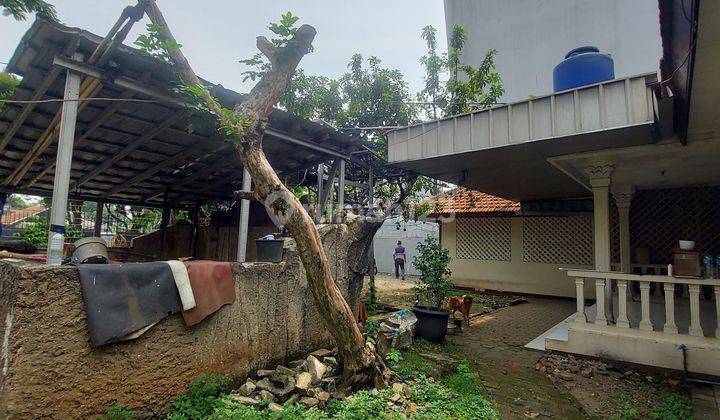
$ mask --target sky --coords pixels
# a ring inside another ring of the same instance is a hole
[[[423,82],[419,60],[427,48],[420,36],[421,28],[429,24],[436,27],[439,46],[446,50],[443,0],[235,0],[157,0],[176,38],[183,46],[183,51],[199,76],[239,92],[248,92],[253,85],[250,81],[243,83],[241,73],[245,68],[237,60],[250,57],[257,52],[254,39],[259,35],[271,35],[267,29],[269,22],[278,21],[281,14],[289,11],[300,17],[298,24],[308,23],[314,26],[318,33],[314,43],[315,51],[304,58],[300,66],[307,74],[338,77],[344,73],[352,54],[359,53],[366,57],[374,55],[380,58],[385,66],[401,70],[414,93],[420,90]],[[125,6],[135,4],[135,0],[49,0],[57,9],[60,21],[69,26],[81,27],[104,37]],[[19,23],[8,17],[0,16],[0,62],[7,62],[34,18]],[[134,26],[125,43],[132,43],[148,22],[147,18]]]

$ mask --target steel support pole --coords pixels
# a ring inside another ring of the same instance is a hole
[[[240,203],[240,210],[237,255],[237,262],[246,262],[249,217],[250,205],[249,200],[243,199]],[[243,175],[242,190],[245,192],[251,192],[251,176],[248,170],[244,166],[243,171]]]
[[[346,162],[345,160],[341,160],[340,163],[339,172],[338,195],[338,212],[343,211],[345,206],[344,197],[345,182]]]
[[[368,190],[368,210],[367,217],[373,217],[373,213],[374,211],[373,206],[374,196],[373,175],[373,171],[372,167],[369,167]],[[375,279],[375,269],[374,246],[374,237],[370,243],[370,247],[368,255],[369,261],[369,273],[370,281],[371,285],[374,285]],[[375,304],[377,302],[370,302],[371,304]]]
[[[55,171],[53,187],[52,204],[50,215],[50,229],[48,237],[47,260],[47,265],[59,265],[62,261],[65,236],[65,224],[68,200],[72,157],[78,106],[78,102],[81,79],[80,74],[67,69],[64,93],[65,103],[63,101]],[[81,54],[76,53],[73,58],[78,61],[83,59]]]

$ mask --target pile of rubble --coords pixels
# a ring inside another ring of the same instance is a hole
[[[591,378],[596,375],[608,375],[612,366],[596,360],[582,359],[578,359],[571,355],[565,356],[553,354],[541,357],[535,364],[535,370],[547,375],[551,379],[560,379],[564,381],[575,381],[579,375],[585,378]]]
[[[280,365],[273,370],[258,370],[255,379],[249,379],[241,386],[230,394],[230,398],[237,402],[253,406],[257,406],[269,402],[268,408],[272,411],[280,411],[284,403],[296,401],[308,407],[325,407],[330,400],[346,398],[343,394],[339,392],[337,388],[341,379],[336,350],[319,349],[311,353],[304,359],[289,362],[287,367]]]

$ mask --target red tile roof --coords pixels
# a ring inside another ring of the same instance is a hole
[[[3,225],[10,225],[43,212],[47,210],[44,205],[38,204],[25,208],[25,209],[9,211],[2,215],[2,219],[1,221]]]
[[[464,188],[457,188],[450,191],[432,197],[430,200],[436,203],[436,207],[429,216],[432,217],[450,213],[464,214],[483,213],[498,213],[517,212],[521,210],[520,203],[508,200],[488,194]]]

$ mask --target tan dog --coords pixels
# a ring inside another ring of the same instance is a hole
[[[466,325],[469,325],[470,319],[470,310],[473,303],[473,296],[463,295],[462,297],[452,296],[448,298],[447,306],[446,307],[449,312],[450,310],[453,317],[454,317],[456,311],[460,311],[463,316]]]

